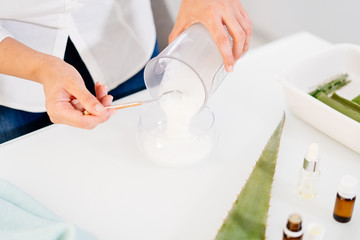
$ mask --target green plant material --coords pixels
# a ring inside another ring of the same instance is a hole
[[[360,95],[359,95],[353,99],[352,98],[352,102],[354,102],[360,105]]]
[[[281,136],[285,120],[285,113],[283,118],[269,140],[255,166],[250,176],[234,204],[223,224],[217,234],[216,240],[261,240],[265,239],[265,232],[272,186],[280,143]]]
[[[313,91],[309,93],[312,96],[316,98],[318,98],[318,95],[321,93],[328,95],[334,92],[344,86],[350,82],[350,80],[347,80],[348,76],[350,76],[346,73],[344,74],[343,74],[331,81],[319,86]]]
[[[360,122],[360,112],[357,111],[349,107],[343,103],[327,96],[326,94],[322,93],[321,92],[318,96],[318,100],[322,102],[336,110],[340,112],[358,122]]]
[[[344,98],[335,93],[333,93],[331,97],[332,99],[336,100],[336,101],[341,103],[347,107],[353,109],[355,111],[356,111],[360,113],[360,105],[354,102]]]

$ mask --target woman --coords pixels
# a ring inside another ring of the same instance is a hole
[[[70,0],[66,1],[60,0],[53,1],[41,0],[9,0],[0,10],[0,143],[4,142],[47,125],[51,122],[90,129],[109,119],[115,110],[109,109],[105,110],[104,106],[110,105],[113,100],[144,89],[142,70],[147,61],[157,53],[156,42],[155,29],[149,0]],[[251,21],[239,0],[182,0],[179,12],[174,28],[169,38],[169,42],[173,41],[178,35],[193,23],[200,22],[209,30],[222,54],[227,72],[231,72],[237,59],[247,51],[252,33]],[[233,44],[231,45],[227,30],[233,39]],[[84,108],[92,115],[83,115]]]

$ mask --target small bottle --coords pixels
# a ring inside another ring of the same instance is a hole
[[[342,223],[346,223],[350,221],[352,216],[354,206],[356,198],[356,191],[357,181],[356,177],[350,175],[346,175],[342,177],[342,178],[339,185],[334,208],[333,216],[335,220]]]
[[[291,214],[288,219],[288,221],[283,231],[283,240],[301,240],[303,237],[302,220],[300,215],[296,214]]]
[[[302,169],[300,171],[299,181],[297,191],[298,193],[302,198],[309,199],[313,198],[317,194],[320,174],[319,168],[318,145],[317,143],[312,143],[309,147],[308,153],[305,156]]]

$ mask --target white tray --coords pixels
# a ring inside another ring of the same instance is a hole
[[[325,51],[286,68],[275,77],[283,84],[286,98],[289,109],[298,116],[321,131],[352,149],[360,154],[360,123],[344,115],[309,95],[308,93],[317,86],[329,80],[342,73],[348,73],[351,83],[336,92],[347,99],[351,99],[360,94],[360,46],[349,44],[339,44],[331,47]]]

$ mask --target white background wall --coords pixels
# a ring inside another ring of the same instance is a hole
[[[360,0],[240,0],[252,19],[254,30],[254,40],[260,37],[262,41],[271,41],[301,30],[306,30],[333,43],[348,42],[360,44]],[[153,0],[153,2],[165,2],[169,17],[174,21],[176,17],[181,0]]]
[[[253,21],[255,31],[260,34],[266,36],[270,39],[275,39],[302,30],[306,30],[327,40],[334,43],[345,42],[350,42],[360,44],[360,33],[359,29],[360,19],[360,0],[269,0],[241,0]]]

